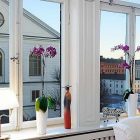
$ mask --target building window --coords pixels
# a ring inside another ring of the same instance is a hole
[[[40,90],[32,90],[31,97],[31,101],[34,102],[36,101],[36,97],[37,99],[40,95]]]
[[[41,56],[36,56],[38,57],[29,55],[29,76],[41,76]]]

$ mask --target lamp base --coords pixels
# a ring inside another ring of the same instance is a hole
[[[0,140],[9,140],[10,138],[10,136],[8,135],[2,135],[0,138]]]

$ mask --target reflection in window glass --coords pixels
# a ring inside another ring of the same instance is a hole
[[[50,46],[51,46],[55,47],[57,51],[57,55],[53,58],[46,57],[46,62],[45,68],[44,83],[44,94],[47,96],[51,96],[55,102],[53,106],[49,107],[48,113],[48,117],[50,118],[61,117],[61,73],[61,65],[60,54],[61,47],[60,42],[60,4],[58,3],[49,2],[37,0],[23,0],[24,13],[23,20],[23,121],[29,121],[34,120],[36,119],[35,106],[35,102],[34,102],[37,97],[42,95],[42,71],[42,57],[34,58],[36,57],[30,57],[30,51],[35,47],[41,45],[45,49]]]
[[[119,68],[118,65],[120,63],[125,60],[123,55],[124,55],[122,51],[111,52],[111,48],[119,44],[125,44],[126,32],[126,14],[109,12],[105,11],[101,11],[101,23],[100,50],[100,111],[101,111],[103,107],[122,108],[124,108],[124,102],[122,96],[124,90],[125,78],[125,71],[123,68]]]
[[[135,64],[135,85],[134,88],[135,86],[135,91],[136,93],[140,93],[140,87],[139,86],[140,82],[139,84],[140,80],[140,52],[139,52],[135,54],[137,55],[136,56],[135,59],[136,57]],[[136,47],[139,46],[140,46],[140,26],[139,28],[140,22],[140,16],[136,16]],[[140,98],[137,99],[139,99],[138,102],[138,106],[140,109]]]

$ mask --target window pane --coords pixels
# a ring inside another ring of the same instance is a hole
[[[139,87],[140,83],[140,52],[136,53],[135,57],[136,55],[135,59],[136,57],[135,66],[135,92],[138,93],[140,93],[140,85]],[[140,38],[139,40],[140,36],[140,25],[139,27],[140,23],[140,16],[136,16],[136,49],[138,45],[139,47],[140,45]],[[140,109],[140,97],[138,99],[138,106]],[[140,96],[139,94],[137,95]]]
[[[9,7],[7,3],[7,2],[0,0],[0,88],[10,87],[9,86]],[[5,117],[2,117],[2,123],[7,123],[9,122],[9,118]],[[7,110],[3,110],[5,111],[0,111],[0,115],[3,114],[9,114],[9,111]]]
[[[118,67],[118,64],[122,62],[123,62],[124,58],[123,53],[122,51],[111,52],[111,48],[112,48],[117,45],[121,44],[125,44],[126,28],[126,14],[110,12],[106,11],[101,11],[101,25],[100,48],[100,111],[101,111],[103,107],[122,108],[124,108],[124,103],[122,97],[123,92],[125,89],[124,90],[125,78],[125,70],[121,68]]]
[[[60,117],[61,115],[61,74],[60,76],[61,70],[61,65],[60,54],[61,46],[60,41],[61,43],[60,36],[60,4],[58,3],[49,2],[37,0],[23,0],[24,13],[23,22],[23,120],[26,121],[34,120],[36,119],[35,112],[35,98],[39,96],[39,91],[41,96],[42,94],[42,71],[41,73],[43,64],[42,57],[30,57],[30,51],[35,47],[41,46],[45,49],[50,46],[54,47],[57,51],[57,55],[53,58],[49,58],[49,57],[46,58],[45,69],[44,79],[45,95],[50,96],[55,100],[55,102],[54,106],[49,107],[48,114],[48,118]]]

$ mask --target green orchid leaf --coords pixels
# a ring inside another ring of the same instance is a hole
[[[123,96],[124,101],[126,102],[126,101],[129,97],[129,96],[132,92],[127,89],[124,93]]]
[[[38,99],[37,97],[35,104],[35,110],[38,111],[39,111],[40,107],[39,109],[40,103],[39,97]]]
[[[40,100],[40,103],[39,108],[44,112],[46,112],[47,108],[47,103],[48,105],[47,101],[47,97],[43,96],[42,96]]]

